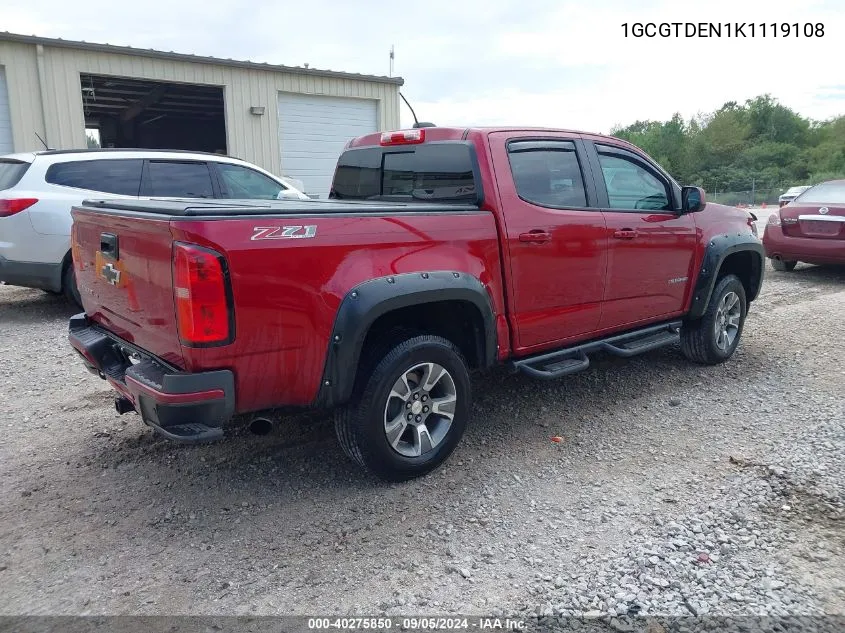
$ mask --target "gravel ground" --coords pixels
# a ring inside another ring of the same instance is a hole
[[[363,475],[339,452],[327,416],[312,413],[295,417],[266,437],[236,431],[225,443],[192,447],[174,445],[153,436],[135,415],[116,416],[107,385],[84,371],[66,343],[66,318],[73,312],[59,299],[37,291],[0,286],[0,422],[6,431],[0,440],[0,587],[3,614],[388,614],[514,614],[543,629],[553,629],[570,615],[586,616],[625,631],[625,615],[716,616],[845,614],[845,339],[845,270],[800,266],[793,274],[768,271],[763,294],[752,308],[740,348],[732,361],[719,367],[690,366],[673,347],[628,360],[598,358],[588,371],[550,384],[500,372],[475,379],[476,412],[463,442],[446,466],[420,480],[389,486]]]

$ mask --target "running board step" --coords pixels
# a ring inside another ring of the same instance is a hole
[[[604,351],[622,357],[629,357],[672,344],[679,340],[679,332],[682,322],[675,321],[620,334],[579,345],[522,359],[516,360],[511,363],[512,368],[537,378],[546,379],[553,379],[588,368],[590,364],[588,353],[598,351]]]
[[[178,425],[169,426],[165,428],[154,424],[149,424],[158,434],[172,441],[191,444],[211,442],[220,439],[224,436],[224,430],[220,427],[210,427],[204,424],[198,423],[187,423]]]
[[[581,356],[561,359],[562,360],[552,360],[536,370],[543,374],[550,374],[553,376],[561,376],[583,370],[589,367],[590,362],[588,357],[582,354]],[[533,371],[533,367],[527,366],[523,369],[529,369]]]
[[[679,340],[679,333],[676,331],[669,331],[667,330],[627,341],[619,344],[607,343],[604,344],[604,350],[616,355],[623,357],[628,357],[675,343]]]

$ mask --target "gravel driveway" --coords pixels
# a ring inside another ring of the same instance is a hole
[[[845,270],[801,266],[793,274],[768,271],[762,295],[752,307],[741,346],[733,360],[719,367],[690,366],[673,347],[628,360],[598,358],[588,371],[549,384],[500,372],[475,379],[476,412],[462,444],[445,467],[420,480],[390,486],[364,476],[340,453],[326,415],[303,414],[264,438],[239,431],[225,442],[197,447],[178,446],[156,438],[134,415],[117,416],[107,384],[85,372],[66,342],[66,322],[72,311],[59,299],[37,291],[0,286],[0,409],[5,432],[0,440],[0,593],[5,614],[518,614],[553,627],[556,616],[575,614],[764,615],[845,614],[845,324]]]

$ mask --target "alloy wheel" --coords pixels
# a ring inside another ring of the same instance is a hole
[[[719,349],[726,352],[733,344],[738,334],[741,316],[741,302],[739,296],[734,292],[728,292],[721,300],[717,309],[714,329],[716,344]]]
[[[439,364],[430,362],[418,364],[403,372],[395,382],[387,399],[384,411],[384,431],[389,445],[397,452],[406,457],[420,457],[433,450],[446,438],[455,415],[457,400],[457,392],[454,380],[450,373]]]

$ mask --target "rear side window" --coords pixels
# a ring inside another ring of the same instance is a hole
[[[342,154],[338,162],[330,198],[367,200],[378,199],[399,199],[431,201],[462,201],[477,202],[480,192],[476,186],[473,154],[471,145],[463,143],[433,143],[414,146],[390,147],[372,147],[348,150]]]
[[[586,207],[587,203],[583,178],[574,144],[568,141],[527,141],[509,143],[508,148],[509,159],[517,193],[523,200],[540,206],[557,207]]]
[[[20,161],[12,161],[4,160],[0,162],[0,191],[14,187],[20,180],[31,164]]]
[[[834,181],[815,185],[800,195],[794,200],[793,204],[835,204],[833,205],[845,204],[845,181]]]
[[[51,184],[112,194],[135,196],[139,195],[142,167],[142,161],[134,159],[114,159],[104,160],[77,161],[53,164],[47,170],[46,181]]]
[[[214,194],[210,171],[207,164],[203,162],[149,161],[149,195],[157,197],[202,198],[213,198]]]

